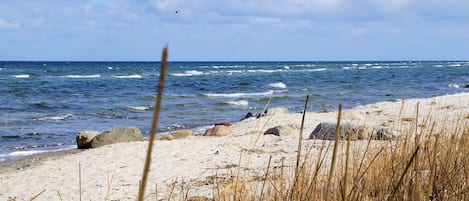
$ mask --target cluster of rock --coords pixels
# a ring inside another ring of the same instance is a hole
[[[132,127],[119,127],[100,133],[96,131],[83,131],[77,134],[76,139],[77,144],[77,148],[80,149],[97,148],[102,146],[116,143],[136,141],[143,141],[143,136],[141,132],[138,128]]]
[[[143,141],[143,136],[141,132],[138,128],[130,127],[119,127],[100,133],[96,131],[84,131],[77,134],[76,139],[78,149],[84,149],[101,147],[102,146],[116,143],[136,141]],[[340,139],[347,139],[348,134],[350,134],[351,140],[373,139],[374,140],[388,140],[393,139],[398,135],[387,128],[371,128],[350,123],[345,123],[340,126],[340,131],[339,135]],[[335,140],[336,134],[336,124],[334,123],[322,122],[315,128],[309,136],[309,139]],[[219,137],[232,135],[231,123],[216,123],[212,128],[206,129],[202,136],[212,136]],[[270,128],[265,131],[263,135],[289,136],[293,135],[298,128],[292,125],[282,125]],[[192,130],[180,130],[168,134],[157,136],[157,140],[171,140],[183,138],[192,135]],[[288,109],[279,107],[272,107],[258,115],[255,117],[260,118],[265,116],[280,115],[289,113]],[[253,113],[249,113],[246,118],[254,117]]]

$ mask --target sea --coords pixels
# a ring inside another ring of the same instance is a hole
[[[307,111],[336,110],[341,102],[346,109],[383,101],[397,101],[404,98],[426,98],[436,96],[469,92],[469,61],[314,61],[312,62],[170,62],[168,67],[158,130],[161,133],[182,129],[201,131],[217,122],[233,122],[240,121],[250,112],[254,114],[260,113],[269,101],[269,107],[286,107],[292,112],[302,112],[306,95],[311,96]],[[31,154],[76,148],[75,136],[78,132],[88,130],[103,131],[120,126],[130,126],[139,128],[146,137],[148,136],[153,112],[159,75],[160,62],[46,62],[0,61],[0,162],[18,159]]]

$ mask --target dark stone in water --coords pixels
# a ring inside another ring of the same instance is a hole
[[[466,84],[465,86],[464,84],[464,88],[469,88],[469,84]]]
[[[251,118],[251,117],[255,117],[255,116],[252,112],[248,112],[245,116],[244,119]]]

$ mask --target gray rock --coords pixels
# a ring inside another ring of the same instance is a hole
[[[277,127],[270,128],[264,132],[264,135],[273,134],[271,135],[282,136],[288,136],[293,134],[294,133],[294,129],[290,126],[275,126]]]
[[[373,128],[362,126],[357,125],[349,123],[341,124],[340,133],[340,139],[347,140],[347,134],[350,133],[351,135],[351,140],[367,140],[371,138],[373,140],[387,140],[396,139],[399,133],[388,128],[377,127]],[[331,123],[323,122],[318,125],[309,136],[309,139],[335,140],[336,130],[336,123]]]
[[[91,148],[95,148],[111,144],[124,142],[139,141],[143,141],[143,137],[140,130],[138,128],[132,127],[118,127],[110,130],[111,131],[106,131],[96,136],[91,142]]]
[[[91,148],[91,140],[96,137],[96,136],[100,134],[99,132],[95,131],[81,131],[83,132],[79,132],[76,136],[77,148],[80,149],[87,149]]]
[[[192,135],[192,131],[190,130],[179,130],[181,131],[176,131],[166,135],[163,135],[158,137],[157,140],[173,140],[183,138]]]
[[[212,128],[207,129],[203,135],[204,136],[214,136],[218,137],[232,135],[232,131],[230,127],[223,125],[217,125]]]
[[[310,139],[335,140],[336,130],[336,125],[338,124],[332,123],[323,122],[318,125],[309,136],[309,140]],[[352,124],[344,124],[340,126],[340,139],[347,139],[346,137],[349,132],[351,136],[351,140],[355,140],[363,138],[366,131],[363,127],[354,125]]]

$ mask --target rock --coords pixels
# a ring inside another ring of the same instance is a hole
[[[228,127],[232,125],[231,123],[227,122],[222,122],[220,123],[215,123],[215,126],[220,125],[227,126]]]
[[[398,132],[392,130],[388,128],[377,127],[373,128],[363,126],[359,126],[354,124],[347,123],[341,125],[340,139],[345,140],[347,139],[346,134],[351,133],[351,140],[367,140],[371,138],[373,140],[388,140],[395,139],[399,136]],[[329,123],[323,122],[318,125],[309,136],[309,139],[335,140],[336,123]]]
[[[462,88],[469,88],[469,84],[467,84]]]
[[[242,120],[247,119],[252,117],[256,117],[255,116],[252,112],[248,112]]]
[[[289,110],[287,108],[279,107],[275,107],[271,108],[268,108],[265,112],[258,115],[257,118],[265,116],[271,116],[276,115],[289,114]]]
[[[111,144],[124,142],[139,141],[143,141],[143,137],[140,130],[138,128],[132,127],[118,127],[110,130],[111,131],[106,131],[96,136],[91,142],[91,148],[95,148]]]
[[[335,140],[336,130],[336,125],[338,124],[332,123],[323,122],[318,125],[309,136],[309,139],[314,139],[331,140]],[[346,134],[350,133],[351,135],[351,140],[363,139],[365,132],[364,128],[363,127],[355,126],[357,125],[346,123],[348,124],[345,124],[341,125],[340,132],[340,139],[347,139]]]
[[[290,126],[275,126],[277,127],[270,128],[264,132],[264,135],[273,134],[271,135],[282,136],[288,136],[293,134],[294,133],[294,129]]]
[[[181,131],[176,131],[166,135],[159,136],[157,139],[158,140],[171,140],[183,138],[188,136],[192,135],[192,131],[190,130],[179,130]]]
[[[207,129],[203,135],[204,136],[216,136],[218,137],[232,135],[232,131],[230,127],[223,125],[217,125],[212,128]]]
[[[76,136],[77,148],[80,149],[87,149],[91,148],[91,140],[96,137],[96,136],[100,134],[99,132],[95,131],[81,131],[83,132],[79,132]]]

